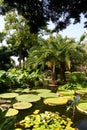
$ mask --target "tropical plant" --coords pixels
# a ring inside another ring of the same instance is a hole
[[[32,72],[25,70],[10,69],[6,72],[7,71],[0,71],[0,88],[1,92],[7,89],[14,88],[21,88],[19,87],[24,88],[31,88],[35,86],[35,82],[37,81],[42,82],[43,81],[43,77],[39,71],[37,70]]]
[[[14,116],[6,118],[5,116],[7,112],[7,110],[4,110],[4,111],[0,109],[0,130],[5,130],[3,129],[10,130],[8,129],[13,130],[14,128],[14,123],[16,119],[16,117]],[[10,112],[10,114],[11,114],[11,113]]]
[[[72,123],[71,119],[67,118],[64,116],[60,117],[58,113],[56,111],[56,113],[45,111],[45,113],[40,113],[39,115],[37,109],[34,113],[34,114],[27,116],[22,120],[18,123],[18,127],[21,128],[25,129],[26,130],[26,129],[37,130],[51,130],[49,129],[54,130],[54,129],[57,130],[76,130],[76,128],[73,128],[71,127]]]
[[[40,39],[39,40],[39,45],[37,46],[35,46],[31,49],[29,57],[27,60],[27,65],[32,65],[33,63],[34,67],[35,67],[39,65],[40,65],[44,66],[42,65],[46,64],[46,62],[50,61],[52,64],[52,80],[55,80],[55,67],[58,66],[59,66],[61,75],[61,80],[67,80],[65,79],[65,75],[66,65],[70,70],[70,55],[69,55],[71,50],[75,48],[74,41],[73,39],[70,39],[66,37],[64,38],[60,35],[58,35],[55,37],[52,36],[46,40]],[[35,62],[36,61],[38,62]]]

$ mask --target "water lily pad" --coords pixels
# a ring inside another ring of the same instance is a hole
[[[59,91],[59,93],[58,94],[62,96],[73,95],[76,93],[72,90],[68,90],[66,91]]]
[[[87,115],[87,99],[86,101],[80,102],[77,106],[77,110],[83,114]]]
[[[15,109],[11,108],[9,108],[5,116],[8,117],[17,115],[19,111]]]
[[[18,93],[23,91],[23,89],[21,88],[17,88],[19,89],[15,89],[14,92]]]
[[[19,95],[17,94],[19,93],[3,93],[5,94],[0,94],[0,98],[6,98],[4,99],[14,98]]]
[[[15,128],[15,130],[23,130],[20,128]]]
[[[43,98],[54,97],[58,97],[56,93],[51,93],[53,92],[45,93],[46,92],[38,94],[39,96]]]
[[[40,96],[32,94],[23,94],[16,97],[17,102],[18,101],[25,102],[35,102],[40,100]]]
[[[2,109],[6,109],[11,107],[13,105],[9,104],[4,104],[0,105],[2,108]]]
[[[37,89],[36,92],[40,93],[47,92],[45,93],[50,92],[52,91],[48,89],[47,89]]]
[[[26,102],[18,102],[14,104],[13,103],[13,108],[21,110],[23,109],[27,109],[33,106],[31,105],[33,104]]]
[[[12,101],[8,100],[0,100],[0,104],[7,103],[7,102],[10,103]]]
[[[30,91],[30,89],[28,88],[25,89],[21,92],[25,93],[29,93]]]
[[[87,89],[81,89],[83,90],[78,90],[77,89],[76,94],[82,95],[86,95],[87,93]]]
[[[44,103],[50,105],[63,105],[67,103],[68,99],[66,98],[60,97],[56,97],[58,98],[48,98],[44,100]]]
[[[67,95],[62,97],[65,98],[68,100],[74,100],[75,98],[75,96],[73,95]]]

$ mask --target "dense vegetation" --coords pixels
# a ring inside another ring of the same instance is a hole
[[[36,130],[50,130],[48,129],[57,130],[76,130],[76,128],[73,128],[73,123],[70,118],[74,115],[76,108],[81,112],[87,114],[87,110],[83,108],[87,103],[87,49],[87,33],[85,33],[80,37],[78,41],[72,38],[64,37],[56,32],[64,28],[71,23],[71,19],[74,19],[74,24],[80,21],[81,14],[83,14],[86,19],[87,17],[87,13],[86,0],[78,0],[74,1],[68,0],[69,1],[43,0],[28,0],[24,1],[16,0],[0,0],[0,14],[4,15],[5,25],[4,30],[0,34],[0,123],[0,130],[6,129],[14,130],[12,129],[19,130],[29,129]],[[47,26],[48,21],[50,20],[55,23],[55,30],[49,30]],[[64,116],[62,112],[59,116],[60,112],[57,107],[65,105],[63,110],[66,114]],[[27,115],[23,113],[23,117],[19,120],[18,118],[21,112],[27,108]],[[81,100],[78,106],[79,96],[77,99],[76,95],[80,95],[82,99]],[[70,116],[69,118],[68,112],[72,112]],[[15,57],[18,60],[15,63]],[[46,39],[42,38],[47,35]],[[87,27],[87,23],[85,23],[85,27]]]

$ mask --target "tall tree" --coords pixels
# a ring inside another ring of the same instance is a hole
[[[87,50],[86,43],[85,38],[86,40],[87,35],[85,32],[84,35],[83,33],[77,42],[76,40],[76,47],[73,51],[72,49],[70,53],[71,65],[71,71],[76,70],[76,69],[81,67],[81,65],[84,69],[84,65],[86,68],[87,60]]]
[[[13,50],[14,54],[14,56],[18,56],[19,62],[19,66],[21,69],[22,65],[22,61],[24,62],[29,52],[29,50],[32,46],[36,39],[35,34],[31,34],[30,31],[30,29],[28,25],[27,24],[27,20],[23,17],[19,15],[18,15],[17,11],[10,11],[6,14],[5,21],[5,27],[6,39],[7,43],[11,50]]]
[[[11,53],[13,53],[9,48],[5,46],[1,46],[0,49],[0,70],[8,70],[10,68],[15,66],[15,64],[13,60],[12,61],[11,57],[13,54]]]
[[[41,39],[39,45],[37,46],[33,46],[35,47],[31,48],[31,51],[28,59],[27,62],[28,66],[29,64],[31,65],[33,64],[34,66],[37,65],[35,66],[39,65],[43,65],[43,63],[47,63],[45,62],[50,61],[52,64],[53,71],[51,72],[53,72],[52,75],[52,80],[55,80],[55,77],[54,76],[56,75],[55,72],[56,74],[55,70],[55,66],[59,66],[60,70],[61,78],[61,80],[66,80],[65,77],[66,66],[70,68],[70,57],[69,53],[72,49],[73,47],[74,49],[74,40],[72,39],[66,38],[68,37],[63,38],[61,35],[57,35],[56,37],[51,36],[48,40],[45,40]]]
[[[2,1],[0,7],[0,12],[1,14],[5,14],[7,12],[12,9],[16,9],[18,12],[18,13],[22,15],[27,19],[31,29],[31,31],[36,32],[42,27],[46,25],[47,25],[47,23],[50,19],[56,24],[56,28],[54,28],[58,31],[64,28],[70,24],[72,18],[74,21],[74,23],[80,22],[81,18],[81,14],[83,14],[86,19],[87,17],[87,1],[85,0],[24,0],[26,1],[22,0],[0,0]],[[85,23],[85,27],[87,27],[87,20]]]

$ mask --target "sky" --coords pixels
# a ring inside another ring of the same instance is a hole
[[[84,23],[85,19],[83,15],[81,17],[81,22],[73,25],[74,24],[69,24],[71,25],[67,26],[67,28],[59,32],[60,35],[61,33],[63,37],[68,36],[66,37],[72,38],[76,38],[74,39],[79,40],[80,36],[85,32],[87,32],[87,28],[84,28]],[[50,25],[48,27],[52,29],[54,26],[52,22],[50,22]]]

